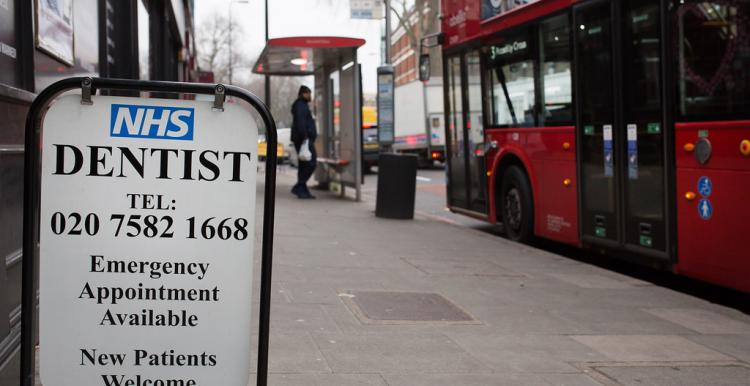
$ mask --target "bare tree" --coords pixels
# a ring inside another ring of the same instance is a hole
[[[292,123],[291,108],[292,103],[297,99],[300,85],[305,85],[313,89],[314,86],[312,77],[304,76],[271,76],[271,112],[275,119],[279,128],[290,127]],[[257,95],[262,95],[264,88],[264,80],[262,76],[253,76],[248,85],[247,89]]]
[[[235,71],[241,68],[249,68],[252,64],[244,51],[239,49],[240,45],[236,43],[242,41],[243,31],[240,25],[234,20],[230,21],[225,17],[215,12],[212,17],[200,24],[197,32],[198,54],[199,66],[201,69],[214,72],[215,82],[228,82],[230,67]],[[231,64],[229,57],[230,51],[230,40],[234,40],[231,55]]]
[[[391,11],[395,14],[400,28],[402,28],[409,38],[410,45],[413,50],[418,51],[421,38],[433,32],[437,32],[439,25],[439,0],[391,0]]]

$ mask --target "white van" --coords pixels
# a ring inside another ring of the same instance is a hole
[[[297,154],[294,145],[291,140],[291,128],[281,128],[277,130],[278,144],[282,145],[284,149],[284,159],[288,160],[289,163],[294,166],[297,166]]]

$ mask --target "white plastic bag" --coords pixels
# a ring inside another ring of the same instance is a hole
[[[300,148],[300,150],[298,156],[299,161],[307,162],[312,160],[312,154],[309,148],[309,140],[305,140],[302,144]]]

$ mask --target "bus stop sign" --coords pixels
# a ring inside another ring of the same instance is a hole
[[[379,142],[383,145],[387,146],[393,144],[394,140],[394,118],[395,114],[394,109],[394,74],[392,66],[382,66],[377,69],[377,81],[378,87],[377,92],[378,124]]]

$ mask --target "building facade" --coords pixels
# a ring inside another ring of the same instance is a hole
[[[184,81],[191,81],[197,77],[193,31],[193,0],[0,0],[0,259],[0,318],[0,386],[18,386],[20,373],[21,269],[23,258],[22,252],[24,128],[27,111],[36,94],[55,81],[72,76],[82,76]]]
[[[398,26],[391,34],[391,60],[394,70],[394,75],[396,108],[394,112],[394,140],[393,149],[398,152],[417,155],[421,165],[429,165],[436,161],[443,161],[444,157],[443,111],[442,64],[441,47],[421,48],[419,42],[424,37],[438,32],[440,27],[438,18],[439,2],[434,0],[421,0],[414,3],[411,9],[401,13]],[[421,54],[429,54],[431,59],[431,79],[427,82],[420,82],[419,77],[419,58]]]
[[[418,62],[419,52],[412,47],[409,36],[405,32],[403,27],[399,27],[392,35],[392,44],[391,53],[394,70],[394,81],[396,87],[418,80]],[[414,29],[418,29],[415,25]]]
[[[420,0],[422,17],[419,16],[416,2],[409,10],[400,12],[397,24],[391,34],[390,62],[394,68],[394,81],[396,87],[418,80],[419,76],[418,72],[420,52],[419,41],[422,37],[436,33],[440,31],[439,14],[439,1],[433,0]],[[431,71],[433,76],[442,76],[442,64],[440,60],[433,60],[437,57],[441,57],[440,47],[434,47],[429,49],[424,49],[422,53],[429,53],[433,59]]]

